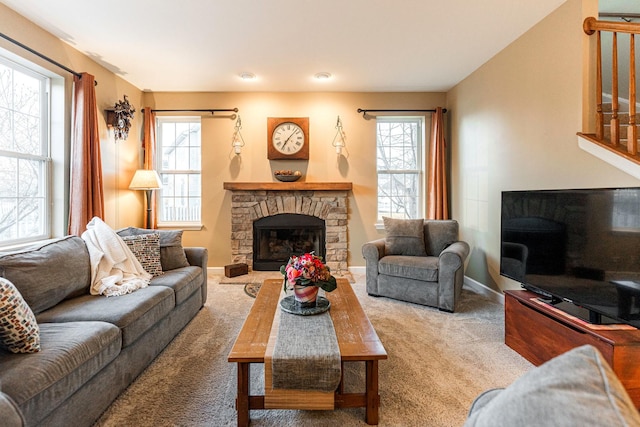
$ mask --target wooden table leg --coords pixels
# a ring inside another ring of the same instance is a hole
[[[379,421],[379,416],[378,412],[379,406],[378,383],[378,360],[370,360],[366,362],[366,423],[370,425],[377,425]]]
[[[243,363],[239,362],[237,369],[237,397],[236,401],[237,417],[237,423],[238,427],[248,427],[250,422],[249,411],[249,380],[250,376],[249,363]]]

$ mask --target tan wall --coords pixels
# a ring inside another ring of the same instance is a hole
[[[231,230],[231,194],[223,189],[223,181],[274,182],[273,171],[280,169],[302,170],[306,181],[345,181],[353,183],[353,191],[349,201],[349,266],[365,266],[360,247],[366,242],[384,235],[373,227],[376,220],[376,151],[375,120],[366,120],[357,112],[357,108],[384,109],[428,109],[444,105],[446,94],[440,93],[244,93],[145,93],[145,104],[157,109],[176,109],[237,108],[242,119],[242,134],[246,143],[240,158],[231,153],[231,139],[235,122],[227,118],[203,117],[203,219],[204,229],[200,231],[184,231],[184,241],[187,245],[208,247],[209,253],[209,267],[219,267],[231,263],[231,251],[229,245]],[[267,159],[267,117],[309,117],[310,129],[310,161],[271,161]],[[339,161],[331,144],[336,132],[335,126],[338,114],[341,118],[347,138],[348,159]]]
[[[583,130],[583,103],[583,80],[592,74],[584,70],[588,60],[582,52],[588,52],[582,27],[584,17],[597,13],[597,1],[570,0],[450,91],[447,96],[447,105],[450,110],[453,173],[452,192],[453,217],[461,221],[461,236],[470,243],[472,249],[467,269],[468,276],[495,289],[518,288],[518,283],[499,276],[500,199],[502,190],[623,186],[639,186],[639,181],[579,149],[575,132]]]
[[[105,200],[105,221],[115,228],[142,222],[142,195],[128,190],[129,182],[139,164],[141,115],[136,114],[133,123],[133,128],[127,141],[115,143],[112,132],[107,129],[104,110],[111,107],[126,94],[137,110],[142,100],[142,92],[119,77],[98,64],[90,58],[4,6],[0,4],[0,26],[3,33],[12,38],[77,72],[87,72],[93,75],[99,83],[96,89],[100,130]],[[64,77],[66,81],[65,135],[63,141],[55,141],[56,144],[65,144],[67,151],[69,146],[71,123],[71,101],[73,76],[65,71],[43,60],[23,49],[0,38],[0,46],[49,70]],[[69,164],[55,166],[63,168],[68,172]],[[61,197],[68,200],[68,192]]]

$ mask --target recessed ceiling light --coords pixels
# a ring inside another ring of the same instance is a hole
[[[315,74],[314,77],[316,80],[320,80],[322,81],[327,80],[331,78],[331,74],[327,72],[319,72]]]
[[[252,73],[248,72],[244,72],[240,74],[240,77],[244,80],[248,81],[256,79],[256,75]]]

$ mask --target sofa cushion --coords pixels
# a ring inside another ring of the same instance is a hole
[[[379,274],[430,282],[438,282],[438,257],[425,257],[406,256],[390,255],[380,259],[378,266]]]
[[[503,427],[535,425],[564,427],[575,426],[640,426],[640,419],[637,410],[618,378],[597,350],[593,346],[585,345],[569,351],[529,371],[505,389],[486,392],[479,396],[472,406],[465,427]]]
[[[83,240],[76,236],[69,236],[11,253],[0,255],[0,276],[10,280],[16,287],[36,315],[41,312],[57,304],[64,299],[88,293],[91,279],[90,261],[88,251]]]
[[[425,249],[424,238],[424,221],[421,219],[396,219],[383,217],[386,235],[385,240],[385,254],[391,255],[424,256],[427,254]]]
[[[69,322],[71,323],[40,324],[42,351],[32,354],[14,354],[0,350],[0,380],[3,392],[10,396],[22,411],[28,425],[38,425],[40,421],[81,387],[98,372],[116,358],[121,348],[121,335],[118,328],[108,323],[100,322]]]
[[[149,234],[121,237],[125,242],[131,251],[147,273],[151,274],[154,277],[163,274],[160,258],[159,233],[151,233]]]
[[[137,290],[132,293],[115,297],[110,297],[87,295],[67,300],[48,310],[36,316],[39,323],[51,322],[102,321],[117,325],[122,330],[122,346],[127,347],[169,313],[175,305],[174,291],[164,286],[150,286]]]
[[[202,268],[194,266],[189,266],[166,271],[163,275],[153,278],[150,283],[150,286],[164,286],[173,289],[175,296],[175,305],[179,305],[197,290],[200,290],[202,283]]]
[[[163,271],[171,270],[182,267],[186,267],[190,265],[186,257],[182,244],[182,240],[183,230],[157,230],[145,229],[134,227],[128,227],[116,231],[121,237],[135,235],[148,234],[156,232],[160,234],[160,258]]]
[[[9,350],[14,353],[34,353],[40,351],[40,344],[39,327],[32,311],[13,284],[8,280],[4,278],[0,278],[0,343]]]

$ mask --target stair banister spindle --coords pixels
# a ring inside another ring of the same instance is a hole
[[[618,114],[619,110],[618,91],[618,65],[617,32],[613,32],[612,53],[612,115],[610,123],[611,123],[611,142],[614,147],[619,145],[620,138],[619,125],[619,119]]]
[[[596,136],[599,140],[604,140],[604,125],[602,87],[602,60],[601,37],[601,31],[597,31],[597,52],[596,56],[597,60],[596,71]]]
[[[630,34],[629,86],[629,122],[627,130],[627,151],[632,155],[637,155],[637,137],[636,114],[636,90],[635,67],[635,34]]]

